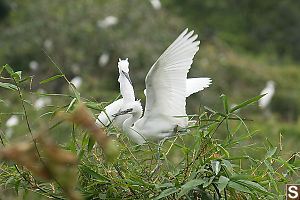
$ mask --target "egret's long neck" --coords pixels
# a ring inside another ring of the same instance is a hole
[[[120,84],[120,91],[125,101],[135,101],[135,96],[133,87],[127,78],[121,73],[119,76],[118,80]]]
[[[145,139],[136,131],[140,131],[138,130],[134,130],[132,127],[137,120],[142,116],[142,110],[138,109],[138,111],[137,112],[133,112],[129,118],[124,121],[123,126],[123,130],[127,135],[130,139],[139,144],[140,144],[145,142]]]

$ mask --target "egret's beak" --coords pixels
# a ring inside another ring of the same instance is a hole
[[[123,75],[127,78],[131,85],[133,86],[132,82],[130,78],[129,73],[125,72],[122,70]]]
[[[121,111],[112,115],[114,117],[116,117],[122,115],[127,114],[131,112],[132,112],[132,110],[134,109],[130,108],[128,109],[127,109],[123,111]]]

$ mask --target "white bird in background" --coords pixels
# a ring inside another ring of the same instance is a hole
[[[187,79],[187,74],[193,61],[193,58],[199,48],[200,41],[197,41],[197,35],[193,35],[193,31],[189,32],[187,28],[179,36],[164,52],[158,59],[151,68],[148,73],[145,80],[146,86],[146,103],[144,115],[142,118],[142,108],[141,104],[129,103],[122,107],[122,111],[113,116],[117,116],[130,113],[130,117],[125,120],[123,124],[123,129],[124,131],[130,139],[139,144],[146,142],[146,140],[155,141],[159,141],[174,135],[174,130],[178,127],[185,128],[188,124],[188,118],[186,117],[186,97],[207,87],[211,84],[211,80],[208,78],[199,78]]]
[[[161,9],[161,4],[160,0],[150,0],[151,5],[152,3],[153,8],[157,10]]]
[[[108,53],[105,53],[101,54],[101,55],[98,60],[99,65],[102,67],[104,67],[109,61],[110,57]]]
[[[73,78],[70,82],[78,89],[81,85],[83,80],[82,79],[80,76],[77,76]]]
[[[122,130],[123,123],[126,119],[130,117],[130,114],[126,114],[118,116],[113,115],[121,111],[125,106],[129,104],[133,104],[140,105],[140,101],[135,101],[135,96],[133,88],[132,83],[129,76],[129,64],[128,59],[124,60],[119,59],[118,66],[119,72],[119,76],[118,81],[120,84],[120,88],[121,94],[123,98],[116,101],[105,107],[103,111],[99,114],[98,118],[97,123],[100,127],[109,126],[112,121],[114,125],[117,129]]]
[[[269,82],[268,80],[266,87],[262,90],[260,94],[263,95],[261,94],[266,94],[265,96],[260,99],[259,98],[258,104],[261,109],[266,109],[270,103],[273,96],[275,92],[275,82],[271,80]]]
[[[33,71],[34,71],[38,70],[39,66],[39,63],[36,61],[34,60],[30,62],[29,65],[30,69]]]
[[[37,99],[34,104],[34,108],[37,110],[38,110],[45,106],[46,105],[50,104],[51,102],[51,98],[49,97],[41,97]]]
[[[118,22],[119,21],[117,17],[113,16],[108,16],[106,17],[102,20],[98,20],[97,22],[97,26],[100,28],[107,28],[111,26],[116,25]]]
[[[6,122],[6,126],[8,127],[12,127],[17,125],[19,123],[19,119],[18,116],[14,115],[12,115]]]
[[[53,46],[53,44],[52,40],[48,38],[48,39],[45,40],[43,46],[44,44],[45,49],[49,51],[52,50]]]

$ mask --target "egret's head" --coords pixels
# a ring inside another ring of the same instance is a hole
[[[129,75],[129,65],[128,58],[127,58],[124,60],[119,59],[118,66],[119,70],[119,74],[122,75],[124,75],[128,80],[131,85],[132,85],[132,82]]]
[[[142,111],[143,112],[142,106],[140,100],[136,100],[138,101],[131,102],[126,105],[120,112],[116,113],[113,115],[114,117],[126,114],[130,114],[137,115],[139,119],[142,115]]]
[[[271,87],[275,87],[275,82],[272,80],[271,80],[267,82],[267,86]]]
[[[128,58],[127,58],[124,60],[122,60],[119,58],[118,66],[119,70],[120,73],[125,72],[125,73],[129,73],[129,65]]]

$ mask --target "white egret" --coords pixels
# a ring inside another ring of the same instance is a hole
[[[119,21],[117,17],[113,16],[108,16],[106,17],[102,20],[98,20],[97,22],[97,26],[100,28],[107,28],[114,25],[118,23],[118,21]]]
[[[259,98],[258,104],[261,109],[266,109],[270,103],[273,96],[275,92],[275,82],[271,80],[269,82],[268,80],[266,87],[262,90],[260,94],[266,94],[265,96],[260,99]]]
[[[6,122],[6,126],[8,127],[12,127],[17,125],[19,123],[19,119],[18,116],[14,115],[12,115]]]
[[[70,82],[78,89],[81,85],[83,80],[82,79],[80,76],[77,76],[73,78]]]
[[[126,114],[118,116],[113,115],[121,111],[125,106],[129,104],[133,104],[140,105],[140,101],[136,101],[132,83],[129,76],[129,64],[128,59],[124,60],[119,59],[118,66],[119,72],[119,76],[118,81],[120,84],[120,88],[121,94],[123,98],[120,99],[112,103],[104,108],[104,111],[101,112],[98,117],[97,124],[101,127],[110,125],[112,121],[114,125],[117,129],[122,130],[122,126],[124,121],[130,116],[130,114]]]
[[[39,66],[39,63],[36,61],[34,60],[30,62],[29,65],[30,69],[33,71],[34,71],[38,70]]]
[[[108,63],[110,58],[109,54],[105,52],[106,53],[104,53],[100,56],[98,60],[98,64],[102,67],[106,65],[108,64],[106,63]]]
[[[49,97],[41,97],[39,98],[35,101],[35,102],[33,106],[34,106],[36,110],[38,110],[45,106],[46,105],[50,104],[51,102],[51,98]]]
[[[140,104],[130,103],[122,107],[122,111],[113,116],[117,116],[130,113],[130,117],[125,120],[123,124],[123,129],[124,131],[130,139],[139,144],[146,142],[146,140],[155,141],[160,141],[173,135],[176,127],[186,128],[188,124],[188,118],[186,117],[186,97],[209,86],[212,81],[208,78],[199,78],[187,79],[187,74],[193,61],[193,58],[199,48],[200,41],[197,41],[197,35],[193,35],[193,31],[188,32],[187,28],[179,36],[164,52],[153,65],[147,74],[145,82],[146,84],[146,104],[144,114],[142,118],[142,108]]]
[[[160,0],[150,0],[151,5],[152,3],[153,8],[157,10],[161,9],[161,4]]]
[[[46,50],[50,51],[51,49],[52,51],[53,46],[53,44],[52,40],[48,38],[48,39],[45,40],[43,44]]]

